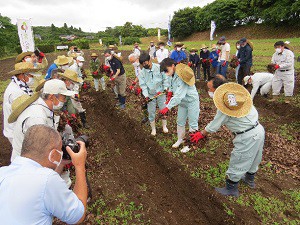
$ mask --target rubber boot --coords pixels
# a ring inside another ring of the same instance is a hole
[[[255,183],[254,181],[255,177],[255,173],[252,174],[247,172],[241,179],[245,184],[251,188],[255,188]]]
[[[163,133],[168,133],[167,122],[167,120],[163,119],[162,121]]]
[[[292,96],[285,96],[285,102],[286,104],[290,104],[292,99]]]
[[[103,92],[104,90],[105,92],[106,86],[105,81],[103,76],[100,80]]]
[[[156,136],[156,130],[155,121],[151,122],[150,121],[151,130],[152,128],[151,134],[152,136]]]
[[[228,179],[226,179],[226,186],[222,188],[215,188],[216,191],[221,194],[225,196],[231,196],[238,197],[239,195],[238,186],[238,182],[234,182]]]
[[[84,128],[89,129],[90,128],[88,124],[87,123],[86,116],[85,112],[80,112],[82,113],[79,113],[80,118],[83,126]]]
[[[273,94],[272,99],[268,100],[271,102],[274,102],[278,100],[279,99],[279,95],[274,95]]]
[[[120,95],[120,109],[125,109],[126,105],[125,107],[126,97]]]
[[[177,135],[178,139],[177,142],[172,145],[172,148],[177,148],[184,142],[183,138],[184,140],[185,132],[185,127],[179,126],[177,126]]]
[[[185,153],[189,152],[191,148],[188,146],[184,146],[180,151],[183,153]]]

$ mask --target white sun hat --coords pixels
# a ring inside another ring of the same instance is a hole
[[[67,96],[73,96],[77,93],[76,92],[67,90],[65,83],[61,80],[55,79],[51,79],[53,80],[46,81],[44,85],[43,93],[46,94],[59,94]]]

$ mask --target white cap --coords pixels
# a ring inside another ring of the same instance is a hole
[[[81,56],[77,56],[76,60],[77,59],[79,61],[84,62],[85,61],[83,57]]]
[[[243,80],[244,80],[244,84],[247,84],[249,79],[252,77],[250,76],[245,76]]]
[[[46,81],[44,85],[43,92],[45,94],[59,94],[67,96],[73,96],[77,93],[76,92],[67,90],[65,83],[61,80],[55,79],[51,79],[53,80]]]

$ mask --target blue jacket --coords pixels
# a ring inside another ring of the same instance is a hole
[[[54,63],[48,68],[45,78],[46,80],[51,78],[51,74],[52,70],[58,68],[58,66]]]
[[[183,60],[187,58],[186,54],[182,50],[178,52],[178,51],[175,50],[175,52],[174,50],[170,56],[170,58],[174,60],[178,63]]]
[[[219,56],[217,52],[216,51],[212,51],[211,53],[210,51],[209,59],[212,59],[213,60],[211,64],[212,64],[212,67],[216,68],[218,64],[218,58]]]

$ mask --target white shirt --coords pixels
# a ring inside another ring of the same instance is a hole
[[[281,54],[279,54],[276,52],[273,54],[271,62],[274,64],[277,64],[281,67],[274,72],[276,73],[281,70],[290,70],[290,73],[293,74],[294,74],[294,53],[291,51],[285,48]]]
[[[252,99],[253,99],[259,88],[261,86],[267,83],[271,83],[273,79],[274,75],[270,73],[256,73],[251,76],[252,81],[252,85],[253,87],[251,93],[251,95]]]
[[[54,116],[53,111],[50,110],[46,104],[43,99],[39,98],[34,102],[21,113],[15,123],[14,131],[13,136],[13,140],[12,144],[13,150],[11,158],[11,162],[12,161],[16,158],[15,157],[21,154],[22,143],[24,138],[24,135],[28,128],[34,125],[39,124],[44,124],[49,126],[55,128]]]
[[[140,64],[136,62],[132,64],[134,68],[136,77],[138,77],[140,75],[141,71]]]
[[[169,57],[169,53],[168,49],[164,49],[162,50],[160,49],[156,51],[156,57],[159,64],[163,59],[164,59]]]
[[[25,157],[17,157],[10,166],[0,167],[0,220],[2,225],[51,225],[54,216],[69,224],[75,224],[80,220],[84,213],[84,205],[72,191],[68,189],[64,181],[54,170],[43,167],[37,162]]]
[[[76,61],[68,68],[74,71],[79,75],[77,76],[81,78],[82,76],[81,70]]]
[[[8,123],[8,119],[10,115],[12,112],[11,106],[13,101],[17,98],[26,93],[21,89],[19,87],[15,82],[11,81],[9,85],[7,87],[4,93],[3,100],[3,133],[6,138],[11,139],[13,138],[13,131],[15,124],[16,123],[12,123],[10,124]]]
[[[229,60],[227,59],[226,58],[226,52],[229,52],[230,55],[230,47],[229,43],[225,43],[224,45],[221,45],[221,51],[219,57],[219,61],[224,60]]]
[[[133,53],[137,56],[139,57],[140,55],[140,50],[138,48],[134,48]]]

